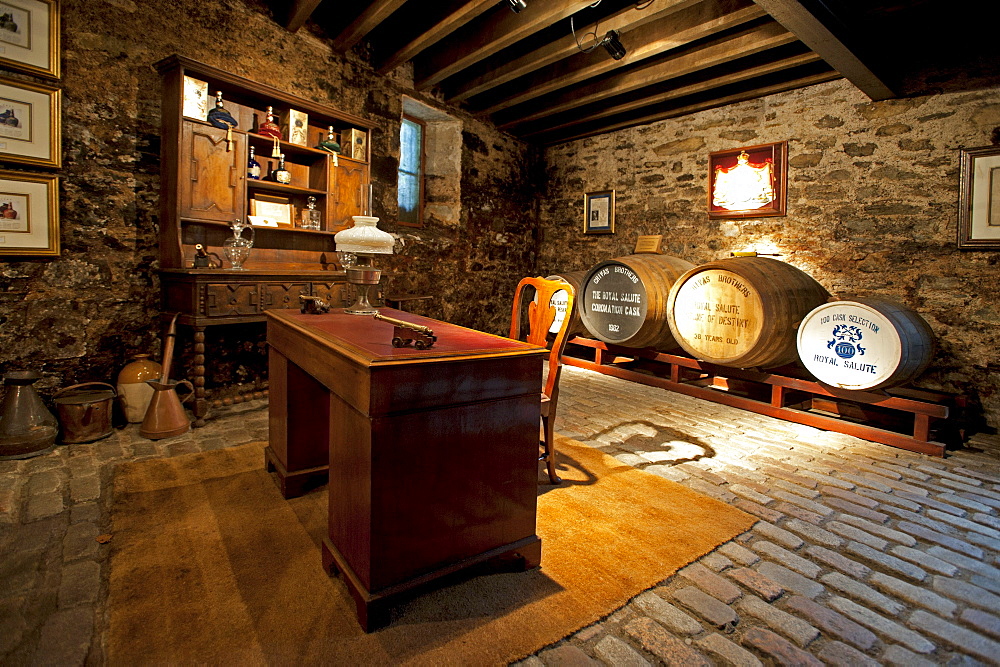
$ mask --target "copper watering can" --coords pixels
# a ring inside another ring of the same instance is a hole
[[[183,434],[190,429],[191,421],[188,417],[182,404],[194,395],[194,386],[188,380],[170,381],[169,377],[176,334],[176,322],[179,314],[173,317],[165,339],[162,361],[162,374],[159,380],[146,380],[147,384],[153,388],[154,392],[147,409],[139,431],[141,436],[155,440]],[[178,385],[184,385],[190,390],[182,401],[176,390]]]
[[[113,400],[116,396],[115,390],[111,385],[101,382],[86,382],[61,389],[52,396],[62,430],[62,442],[66,444],[87,443],[107,437],[112,433],[112,414]],[[105,389],[84,389],[97,386]]]

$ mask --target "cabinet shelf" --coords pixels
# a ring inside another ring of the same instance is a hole
[[[247,186],[248,190],[258,190],[288,194],[292,195],[296,194],[305,195],[314,195],[318,197],[324,197],[328,194],[326,190],[307,188],[270,181],[262,180],[247,179]]]

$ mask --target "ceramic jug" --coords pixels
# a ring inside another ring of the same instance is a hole
[[[132,361],[122,368],[117,378],[117,390],[120,405],[128,423],[139,423],[143,421],[148,405],[155,391],[146,381],[161,378],[162,370],[161,365],[151,359],[149,354],[135,354]]]
[[[0,403],[0,459],[20,459],[39,455],[53,449],[58,432],[58,426],[56,418],[46,407],[32,385],[43,376],[35,371],[13,371],[4,374],[5,389],[2,403]]]

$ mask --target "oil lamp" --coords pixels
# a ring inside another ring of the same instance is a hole
[[[372,265],[375,254],[392,254],[394,242],[392,235],[377,228],[378,217],[366,216],[353,216],[354,226],[339,232],[334,237],[337,254],[348,253],[356,257],[356,263],[345,267],[348,283],[356,286],[358,295],[354,304],[345,309],[346,313],[362,315],[373,315],[379,311],[369,303],[368,296],[371,286],[379,283],[381,271]]]

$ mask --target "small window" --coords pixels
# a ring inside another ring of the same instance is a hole
[[[401,224],[416,226],[422,225],[424,192],[423,176],[424,148],[424,126],[422,121],[405,115],[402,119],[400,141],[400,159],[398,173],[398,219]]]

